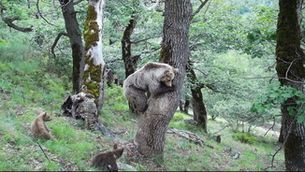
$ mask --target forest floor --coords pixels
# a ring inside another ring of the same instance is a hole
[[[97,152],[110,150],[115,142],[126,142],[133,139],[136,131],[136,118],[129,111],[120,87],[106,88],[105,102],[100,119],[112,131],[123,133],[114,138],[104,137],[98,132],[92,132],[84,129],[82,122],[62,116],[60,106],[71,89],[68,85],[67,79],[41,69],[41,66],[48,65],[44,61],[26,59],[5,61],[0,59],[0,171],[17,170],[95,170],[89,166],[89,161]],[[272,155],[278,147],[278,133],[271,132],[264,136],[269,127],[256,127],[253,131],[253,143],[243,143],[233,138],[235,134],[229,127],[224,128],[227,124],[225,120],[218,118],[208,121],[208,134],[186,121],[190,116],[177,112],[171,122],[169,127],[193,132],[205,141],[203,146],[198,145],[174,134],[166,134],[165,159],[161,169],[166,170],[192,171],[201,170],[235,170],[249,171],[254,170],[264,170],[273,171],[284,170],[284,159],[282,150],[274,159],[274,168],[267,168],[271,163]],[[33,140],[29,131],[30,124],[36,118],[38,110],[44,110],[51,115],[52,121],[46,122],[56,139],[51,141]],[[150,164],[127,160],[126,151],[119,160],[120,163],[129,164],[137,170],[155,170]],[[221,143],[217,143],[213,137],[217,134],[221,135]],[[40,144],[46,155],[40,150]]]

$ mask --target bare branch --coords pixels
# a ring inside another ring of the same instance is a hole
[[[44,21],[50,25],[55,26],[57,26],[51,23],[44,17],[40,11],[39,5],[39,1],[41,0],[37,0],[36,5],[37,10],[39,15]]]
[[[76,5],[82,2],[84,0],[79,0],[75,2],[72,1],[74,0],[70,0],[66,3],[63,2],[65,1],[60,1],[61,5],[61,9],[62,8],[66,7],[69,3],[72,3],[72,5]]]
[[[12,23],[17,20],[19,20],[21,19],[17,16],[9,17],[5,17],[3,13],[6,9],[2,4],[0,1],[0,9],[1,17],[4,23],[8,26],[18,31],[25,32],[29,32],[33,31],[32,25],[31,27],[22,27],[15,25],[17,24]]]
[[[200,0],[201,2],[200,6],[196,9],[198,10],[194,10],[196,11],[192,14],[192,18],[200,12],[201,10],[206,4],[209,0],[205,0],[205,1]]]
[[[285,79],[286,80],[294,83],[305,84],[305,82],[303,81],[299,81],[290,79],[286,77],[277,77],[280,79]]]
[[[41,146],[38,142],[36,142],[40,149],[43,153],[47,160],[50,161],[50,160]]]
[[[157,47],[153,48],[149,49],[151,50],[143,51],[142,54],[150,54],[155,52],[161,49],[161,47]]]
[[[68,34],[64,32],[60,32],[55,39],[51,47],[51,52],[54,58],[55,57],[56,57],[54,50],[58,42],[61,37],[61,36],[65,36],[69,37],[69,35]]]
[[[288,74],[290,70],[291,67],[296,60],[300,59],[301,58],[297,58],[292,61],[287,69],[286,74],[285,72],[285,77],[288,78]]]
[[[198,71],[205,76],[208,76],[208,74],[200,69],[196,68],[197,67],[192,67],[193,69]]]
[[[33,30],[32,26],[27,28],[17,26],[17,25],[13,23],[15,20],[19,20],[19,17],[12,17],[14,18],[4,17],[2,15],[2,19],[7,25],[8,26],[18,31],[25,32],[32,32]]]
[[[269,79],[275,77],[273,76],[262,76],[258,77],[242,77],[242,79]]]
[[[154,5],[153,3],[153,5],[149,7],[145,5],[142,1],[140,1],[140,5],[148,10],[154,10],[159,4],[160,0],[156,0],[155,3]]]
[[[226,125],[217,131],[211,134],[211,135],[215,135],[222,131],[228,127],[230,126],[228,125]]]
[[[117,61],[121,61],[123,59],[119,58],[117,58],[115,59],[110,60],[104,62],[107,64],[117,62]]]
[[[208,147],[213,149],[214,147],[205,143],[204,140],[194,133],[193,133],[189,131],[184,130],[180,130],[173,128],[171,128],[167,130],[167,133],[170,134],[174,134],[182,138],[184,138],[201,146],[208,146]]]
[[[281,145],[272,156],[271,165],[265,168],[266,171],[268,168],[273,168],[274,166],[274,161],[275,157],[278,153],[279,151],[283,149],[285,145],[288,140],[288,138],[292,130],[292,126],[294,125],[296,121],[296,117],[294,117],[294,118],[291,122],[289,126],[288,131],[282,144]],[[297,111],[301,111],[299,110],[303,109],[303,106],[301,106],[301,108]]]
[[[67,5],[73,1],[74,0],[70,0],[66,3],[63,2],[65,1],[60,0],[61,8],[63,8],[67,6]]]
[[[290,134],[293,123],[294,125],[294,120],[293,122],[290,123],[292,124],[290,124],[288,132],[283,143],[272,156],[271,165],[270,167],[273,168],[274,166],[274,161],[275,157],[278,153],[281,149],[282,150],[288,140],[288,138]]]
[[[190,44],[189,48],[190,46],[190,50],[195,50],[196,47],[205,43],[207,42],[204,41],[200,41],[202,42],[198,42]]]
[[[273,117],[273,125],[268,129],[264,135],[265,137],[272,128],[272,131],[275,125],[275,117]]]
[[[158,36],[153,36],[146,38],[140,40],[132,41],[131,42],[132,44],[136,44],[147,41],[147,40],[155,38],[158,38]]]

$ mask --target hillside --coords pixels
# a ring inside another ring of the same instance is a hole
[[[127,104],[122,94],[122,89],[117,86],[106,89],[105,103],[100,120],[113,131],[120,133],[115,139],[102,136],[101,133],[88,131],[82,128],[82,122],[61,115],[60,107],[71,88],[67,86],[67,80],[55,74],[49,73],[40,66],[49,65],[41,58],[14,58],[6,59],[0,58],[0,65],[0,88],[0,171],[21,170],[50,170],[54,171],[63,170],[95,170],[89,167],[89,161],[93,155],[100,151],[110,150],[114,142],[125,142],[133,139],[136,129],[136,119],[128,110]],[[269,133],[266,137],[262,131],[251,137],[254,144],[242,143],[232,137],[235,133],[228,127],[221,130],[226,124],[221,118],[208,121],[208,135],[185,121],[190,116],[177,112],[171,122],[169,127],[183,130],[187,130],[195,133],[205,141],[203,146],[191,142],[174,134],[167,134],[165,149],[165,163],[158,170],[177,170],[181,171],[208,170],[240,170],[244,171],[253,170],[263,170],[271,164],[271,156],[277,149],[277,136]],[[53,141],[34,140],[30,135],[29,126],[39,110],[43,110],[51,115],[52,121],[47,123],[57,140]],[[145,163],[131,161],[126,158],[126,151],[119,160],[120,163],[128,164],[138,170],[155,170],[155,167]],[[284,158],[281,151],[276,157],[274,163],[275,167],[267,170],[284,170]],[[213,138],[213,133],[220,131],[221,143],[217,143]],[[41,145],[49,160],[44,155],[38,145]]]

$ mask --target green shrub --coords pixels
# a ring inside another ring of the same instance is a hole
[[[181,121],[185,119],[189,119],[190,117],[186,115],[185,114],[180,112],[176,112],[173,117],[172,121]]]
[[[232,135],[233,139],[234,139],[243,143],[253,144],[254,143],[257,141],[256,137],[250,134],[250,133],[241,132],[237,132]]]

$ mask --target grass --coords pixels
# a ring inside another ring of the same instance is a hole
[[[71,89],[67,80],[54,74],[50,74],[41,67],[47,64],[44,60],[26,58],[22,60],[19,58],[6,61],[0,59],[0,150],[0,171],[21,170],[50,170],[54,171],[63,170],[95,170],[89,167],[89,161],[95,153],[102,151],[110,150],[114,142],[112,139],[103,137],[97,132],[91,132],[83,129],[81,122],[77,121],[61,116],[60,106]],[[184,130],[188,130],[193,132],[204,139],[206,145],[213,145],[213,149],[206,146],[202,147],[177,136],[171,134],[167,134],[165,149],[165,162],[162,168],[172,171],[177,170],[181,171],[212,170],[262,170],[269,165],[271,158],[271,154],[275,152],[277,138],[265,137],[254,135],[255,143],[251,144],[240,143],[239,139],[234,139],[234,133],[228,127],[220,132],[222,142],[219,144],[212,139],[212,135],[226,125],[223,120],[209,121],[208,126],[208,132],[211,134],[206,134],[200,129],[184,121],[190,118],[190,116],[177,112],[170,123],[169,127]],[[119,139],[125,141],[133,139],[136,131],[136,117],[129,112],[127,103],[123,96],[121,87],[114,86],[106,89],[105,102],[100,119],[106,126],[114,131],[120,131],[127,130],[126,134],[121,135]],[[29,129],[31,122],[37,115],[37,109],[42,109],[48,112],[51,116],[53,120],[47,123],[57,140],[51,141],[37,140],[33,140],[29,133]],[[118,161],[129,164],[141,171],[151,169],[149,164],[142,164],[128,161],[125,155]],[[275,160],[276,168],[269,170],[283,170],[283,154],[281,151]],[[51,160],[47,160],[37,143],[41,145],[45,152]],[[240,156],[237,160],[231,157],[234,152],[239,152]]]

